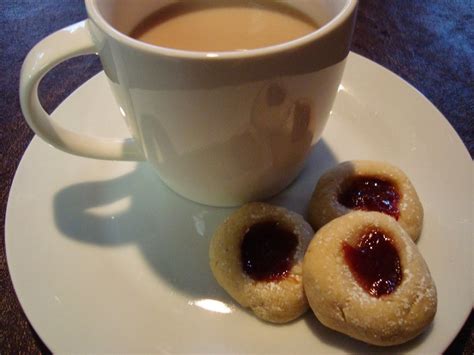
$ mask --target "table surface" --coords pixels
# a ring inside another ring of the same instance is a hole
[[[472,157],[474,152],[474,75],[474,0],[418,0],[414,1],[398,0],[383,1],[377,0],[360,0],[358,17],[353,40],[352,50],[386,67],[410,83],[428,98],[445,116],[460,136]],[[23,59],[35,43],[54,31],[86,18],[83,0],[6,0],[0,2],[0,89],[0,125],[0,161],[1,165],[0,200],[0,353],[48,353],[49,351],[29,324],[14,292],[6,263],[4,236],[5,214],[9,190],[17,167],[33,135],[23,118],[20,108],[18,95],[19,75]],[[40,86],[40,97],[45,108],[49,113],[76,88],[101,69],[98,59],[92,55],[71,60],[61,65],[48,74]],[[474,354],[473,312],[466,322],[466,324],[446,352],[451,354]]]

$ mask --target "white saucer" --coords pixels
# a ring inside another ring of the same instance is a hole
[[[215,228],[233,210],[207,207],[183,199],[165,187],[146,164],[101,161],[76,157],[61,152],[34,138],[20,164],[10,193],[6,223],[6,248],[9,268],[17,295],[32,325],[53,353],[71,352],[250,353],[283,353],[374,352],[387,350],[369,346],[324,328],[311,313],[289,325],[275,326],[261,322],[235,304],[215,282],[208,266],[208,242]],[[295,183],[272,201],[303,214],[314,185],[322,171],[342,160],[369,159],[388,161],[402,168],[411,178],[425,207],[425,227],[418,245],[430,268],[438,289],[439,307],[434,323],[421,337],[390,352],[440,353],[447,347],[462,326],[472,307],[472,165],[470,157],[460,139],[442,115],[422,96],[401,79],[379,66],[355,54],[351,54],[333,112],[322,140],[315,148],[303,173]],[[54,112],[54,117],[73,129],[112,137],[127,134],[103,74],[99,74],[77,90]]]

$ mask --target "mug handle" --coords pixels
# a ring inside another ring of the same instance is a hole
[[[108,160],[142,161],[146,159],[139,144],[133,138],[119,139],[99,138],[77,133],[66,129],[57,124],[43,108],[40,103],[38,96],[38,85],[43,76],[55,66],[64,61],[73,57],[89,54],[97,54],[96,48],[88,29],[87,20],[80,22],[53,33],[38,43],[28,54],[22,66],[20,80],[20,103],[25,119],[33,131],[44,140],[59,149],[69,153],[85,157]]]

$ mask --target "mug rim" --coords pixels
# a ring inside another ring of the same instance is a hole
[[[195,51],[171,48],[154,45],[143,42],[133,38],[123,33],[116,29],[107,21],[103,17],[96,5],[98,0],[85,0],[86,9],[89,16],[108,36],[137,50],[151,54],[158,54],[162,56],[172,57],[182,59],[203,59],[207,60],[246,59],[270,55],[289,50],[295,49],[317,40],[325,36],[329,33],[335,30],[349,18],[355,10],[359,0],[347,0],[346,3],[336,16],[335,16],[328,22],[310,33],[292,40],[274,45],[242,51]]]

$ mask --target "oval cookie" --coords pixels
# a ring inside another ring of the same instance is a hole
[[[211,269],[218,283],[241,305],[252,310],[257,317],[270,322],[281,323],[290,321],[298,317],[306,311],[308,306],[303,286],[302,275],[302,260],[308,244],[314,233],[310,225],[299,215],[283,208],[261,203],[250,203],[243,206],[229,217],[217,229],[211,241],[209,252]]]
[[[406,232],[393,218],[378,212],[363,212],[357,211],[335,219],[319,230],[308,247],[303,266],[304,287],[311,309],[323,325],[352,337],[374,345],[389,346],[403,343],[419,335],[433,320],[437,307],[437,295],[435,286],[427,266],[416,246]]]
[[[423,222],[423,208],[414,187],[406,175],[398,168],[384,162],[368,161],[349,161],[340,164],[324,173],[319,180],[313,193],[308,210],[308,220],[316,231],[330,221],[355,210],[377,211],[391,216],[403,227],[414,241],[418,239],[421,233]]]

